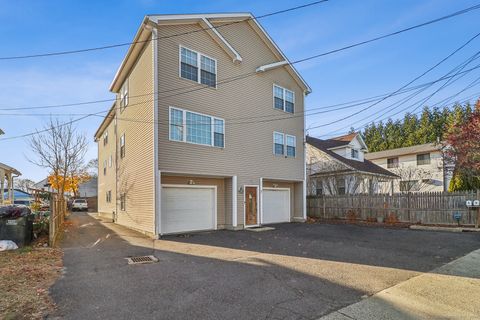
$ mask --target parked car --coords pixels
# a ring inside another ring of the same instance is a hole
[[[72,211],[87,211],[88,209],[88,204],[86,199],[75,199],[72,204]]]
[[[24,199],[22,200],[14,200],[14,205],[23,205],[29,207],[30,207],[33,202],[32,200]]]

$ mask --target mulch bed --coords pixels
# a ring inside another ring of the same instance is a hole
[[[48,292],[49,288],[61,274],[63,265],[62,260],[62,251],[57,248],[43,247],[47,240],[43,237],[30,246],[22,248],[12,251],[0,252],[0,319],[43,319],[48,314],[54,310],[55,306]]]
[[[408,228],[413,224],[411,223],[398,222],[392,223],[386,223],[370,222],[362,220],[358,220],[336,219],[327,219],[315,218],[307,217],[307,223],[312,223],[335,224],[350,224],[371,227],[392,228],[397,229]]]

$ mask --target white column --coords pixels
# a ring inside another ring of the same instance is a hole
[[[237,227],[238,222],[237,221],[237,176],[233,176],[232,179],[232,221],[232,225],[234,228]]]
[[[259,193],[258,202],[259,200],[259,216],[260,224],[263,224],[263,178],[260,178]]]

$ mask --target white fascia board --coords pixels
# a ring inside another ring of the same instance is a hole
[[[155,22],[162,21],[182,20],[195,19],[201,19],[205,18],[210,19],[217,19],[248,18],[253,18],[252,13],[228,13],[196,14],[172,14],[150,15],[147,17]]]
[[[137,31],[133,40],[128,49],[127,53],[121,63],[110,85],[109,89],[111,92],[115,92],[114,87],[120,75],[135,47],[135,46],[140,39],[141,35],[144,30],[147,30],[151,32],[151,28],[145,28],[149,21],[147,17],[145,17]],[[141,44],[145,43],[147,41],[140,43]],[[145,36],[148,37],[149,35]]]
[[[281,61],[272,63],[258,67],[257,66],[256,73],[263,72],[280,67],[286,65],[290,64],[289,63],[288,61],[284,60],[285,61]]]
[[[208,20],[208,19],[204,17],[200,19],[207,27],[205,31],[206,31],[216,37],[222,47],[224,48],[228,55],[232,57],[234,63],[237,62],[242,62],[243,60],[239,53],[233,48],[230,44],[218,31]]]

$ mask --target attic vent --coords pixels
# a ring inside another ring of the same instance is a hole
[[[151,263],[158,262],[158,259],[152,255],[148,255],[150,256],[143,256],[133,257],[127,258],[128,264],[146,264]]]

